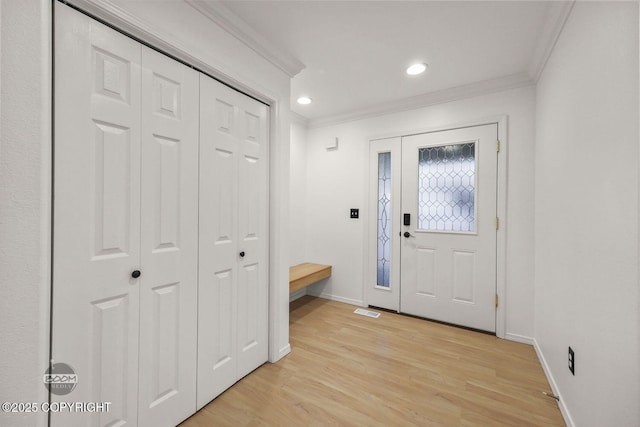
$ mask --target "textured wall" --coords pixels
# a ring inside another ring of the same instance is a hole
[[[291,244],[290,249],[290,265],[296,265],[304,262],[308,262],[306,250],[307,244],[305,237],[308,224],[306,218],[306,213],[307,193],[306,188],[307,184],[306,135],[307,131],[304,125],[293,121],[291,127],[290,173],[290,240]]]
[[[0,340],[2,351],[0,366],[0,402],[43,402],[47,400],[47,394],[41,377],[48,365],[49,308],[50,187],[49,180],[51,159],[50,128],[50,80],[49,61],[50,1],[20,1],[2,0],[0,34],[0,297]],[[47,418],[43,415],[0,413],[0,426],[25,426],[44,425]]]
[[[535,156],[536,211],[535,216],[535,330],[537,343],[560,395],[562,405],[577,427],[602,426],[632,427],[640,425],[639,404],[640,400],[638,283],[638,141],[638,3],[604,3],[576,2],[537,86],[537,132]],[[567,369],[568,345],[574,349],[576,358],[575,377]]]

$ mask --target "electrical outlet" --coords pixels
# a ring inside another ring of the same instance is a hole
[[[575,376],[575,354],[573,349],[569,346],[568,351],[568,367],[571,373],[571,374]]]
[[[351,208],[350,211],[350,218],[353,219],[358,219],[359,217],[359,209],[355,208]]]

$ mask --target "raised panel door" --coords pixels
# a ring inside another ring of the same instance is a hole
[[[243,377],[267,360],[268,350],[268,272],[267,257],[268,247],[267,220],[268,204],[267,200],[268,186],[267,170],[268,156],[268,110],[266,106],[241,94],[236,94],[238,119],[236,133],[240,149],[238,160],[238,183],[239,251],[245,255],[239,258],[239,274],[237,304],[238,338],[238,377]]]
[[[199,81],[197,72],[151,49],[142,47],[142,148],[141,263],[143,267],[140,288],[140,327],[139,426],[174,426],[196,411],[197,308],[198,195]]]
[[[237,328],[238,268],[238,159],[240,148],[235,133],[237,118],[234,91],[207,77],[201,75],[200,82],[200,208],[198,339],[198,363],[197,404],[199,409],[237,381]]]
[[[268,348],[268,276],[267,257],[268,231],[267,216],[268,110],[266,106],[205,76],[201,76],[200,191],[200,208],[198,345],[198,408],[203,406],[242,377],[266,361]]]
[[[140,266],[140,71],[141,48],[138,43],[63,5],[56,3],[55,95],[54,214],[52,353],[53,362],[69,364],[77,374],[77,385],[69,395],[52,394],[52,401],[112,402],[108,412],[81,413],[51,412],[51,426],[72,426],[137,425],[139,290],[142,279],[131,278],[131,272]]]
[[[459,129],[402,137],[402,212],[410,214],[411,223],[401,227],[401,295],[400,310],[406,313],[491,332],[495,331],[496,262],[497,124],[490,124]]]

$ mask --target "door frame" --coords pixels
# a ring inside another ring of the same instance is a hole
[[[372,174],[370,158],[373,151],[372,142],[384,139],[395,138],[400,138],[412,135],[439,132],[492,124],[496,124],[500,143],[497,164],[497,193],[496,214],[499,219],[499,225],[496,236],[496,293],[499,301],[496,311],[496,337],[504,339],[506,335],[506,310],[507,300],[506,293],[507,253],[506,249],[508,224],[507,217],[507,202],[508,142],[508,115],[503,115],[485,117],[480,119],[424,128],[407,129],[371,136],[368,140],[368,156],[366,156],[367,186],[367,206],[373,206],[373,193],[370,187]],[[363,244],[365,251],[363,294],[364,305],[368,305],[368,293],[367,288],[376,276],[376,249],[371,246],[372,222],[378,219],[374,209],[367,214]],[[397,259],[399,259],[400,245],[395,245],[394,251],[398,251]]]

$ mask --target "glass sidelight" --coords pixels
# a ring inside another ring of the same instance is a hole
[[[367,267],[365,291],[366,304],[373,306],[395,310],[399,310],[399,299],[400,251],[401,241],[396,237],[401,227],[398,220],[401,216],[401,175],[402,167],[401,138],[394,137],[370,141],[369,164],[369,193],[368,202],[369,212],[367,224],[368,236]]]
[[[377,282],[378,286],[389,287],[390,281],[391,251],[391,168],[391,152],[378,153],[378,202],[377,241]]]

